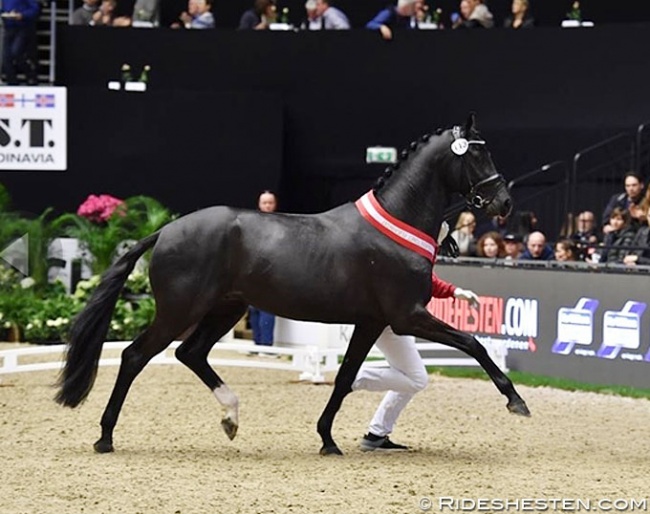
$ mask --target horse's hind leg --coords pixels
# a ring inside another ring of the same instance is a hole
[[[500,392],[508,398],[507,408],[512,413],[529,416],[530,412],[525,402],[516,391],[512,382],[499,368],[490,357],[485,348],[471,335],[453,328],[430,315],[424,306],[413,319],[409,320],[412,324],[411,329],[405,328],[406,332],[431,341],[442,343],[462,351],[475,359],[488,374]]]
[[[342,363],[336,376],[334,390],[317,424],[317,430],[322,439],[323,445],[320,451],[321,456],[333,454],[342,455],[342,453],[333,440],[331,433],[334,418],[341,406],[343,399],[352,391],[351,387],[363,362],[375,341],[385,327],[382,325],[372,324],[368,325],[356,325]]]
[[[172,328],[156,319],[153,324],[135,339],[122,353],[121,363],[116,382],[109,400],[101,419],[102,432],[101,437],[94,445],[94,449],[99,453],[105,453],[113,451],[113,432],[121,409],[129,389],[134,380],[151,359],[166,348],[177,334]]]
[[[239,401],[237,397],[216,373],[208,363],[208,354],[215,343],[229,331],[244,314],[247,308],[247,304],[238,300],[230,300],[219,303],[208,313],[204,317],[193,332],[176,350],[176,357],[199,377],[213,393],[225,410],[225,415],[220,424],[231,441],[236,435],[238,428],[238,415]]]

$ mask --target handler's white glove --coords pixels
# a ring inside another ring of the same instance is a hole
[[[449,233],[449,224],[445,221],[443,221],[441,225],[437,240],[441,242],[446,238]]]
[[[473,291],[460,288],[456,287],[454,294],[455,298],[461,299],[469,302],[472,307],[478,309],[480,305],[480,302],[478,297]]]

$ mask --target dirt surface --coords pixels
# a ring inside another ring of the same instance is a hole
[[[650,425],[650,402],[588,393],[574,393],[545,389],[519,388],[534,415],[528,419],[508,414],[504,399],[490,382],[431,377],[429,387],[412,401],[400,420],[392,439],[412,445],[410,453],[361,453],[357,446],[381,394],[361,392],[348,396],[334,426],[334,436],[345,457],[319,457],[320,440],[315,431],[316,422],[330,394],[331,386],[294,383],[298,373],[238,368],[222,368],[219,373],[241,398],[241,426],[235,441],[229,441],[220,428],[221,410],[214,398],[190,371],[179,365],[149,365],[134,384],[115,432],[115,454],[94,454],[91,444],[99,437],[99,421],[115,379],[117,367],[101,367],[95,387],[86,403],[74,410],[61,408],[53,402],[54,370],[0,376],[0,514],[97,513],[418,513],[423,496],[433,500],[432,512],[439,512],[438,497],[502,499],[642,499],[649,496],[650,451],[646,442]]]

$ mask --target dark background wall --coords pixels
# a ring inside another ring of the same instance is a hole
[[[650,77],[645,50],[650,44],[648,25],[614,25],[592,29],[541,28],[529,31],[429,31],[400,33],[389,44],[367,30],[317,33],[146,30],[65,27],[59,32],[57,82],[69,88],[69,171],[61,173],[0,173],[0,177],[21,209],[39,211],[49,205],[72,210],[90,193],[151,194],[181,213],[217,203],[252,206],[258,190],[268,187],[281,189],[283,209],[313,213],[354,198],[372,184],[382,167],[364,164],[365,147],[376,144],[403,146],[426,131],[463,122],[469,110],[475,110],[495,160],[507,178],[513,178],[551,160],[570,159],[576,150],[622,130],[631,130],[650,117],[647,89]],[[107,80],[119,79],[121,65],[126,62],[138,71],[145,63],[152,66],[148,93],[143,94],[107,91]]]

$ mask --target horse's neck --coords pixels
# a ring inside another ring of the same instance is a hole
[[[417,167],[425,166],[424,160],[415,160],[407,166],[395,172],[393,177],[377,192],[377,199],[387,212],[401,221],[437,239],[440,226],[443,220],[444,210],[448,202],[449,194],[442,181],[436,174],[429,171],[418,171]]]

